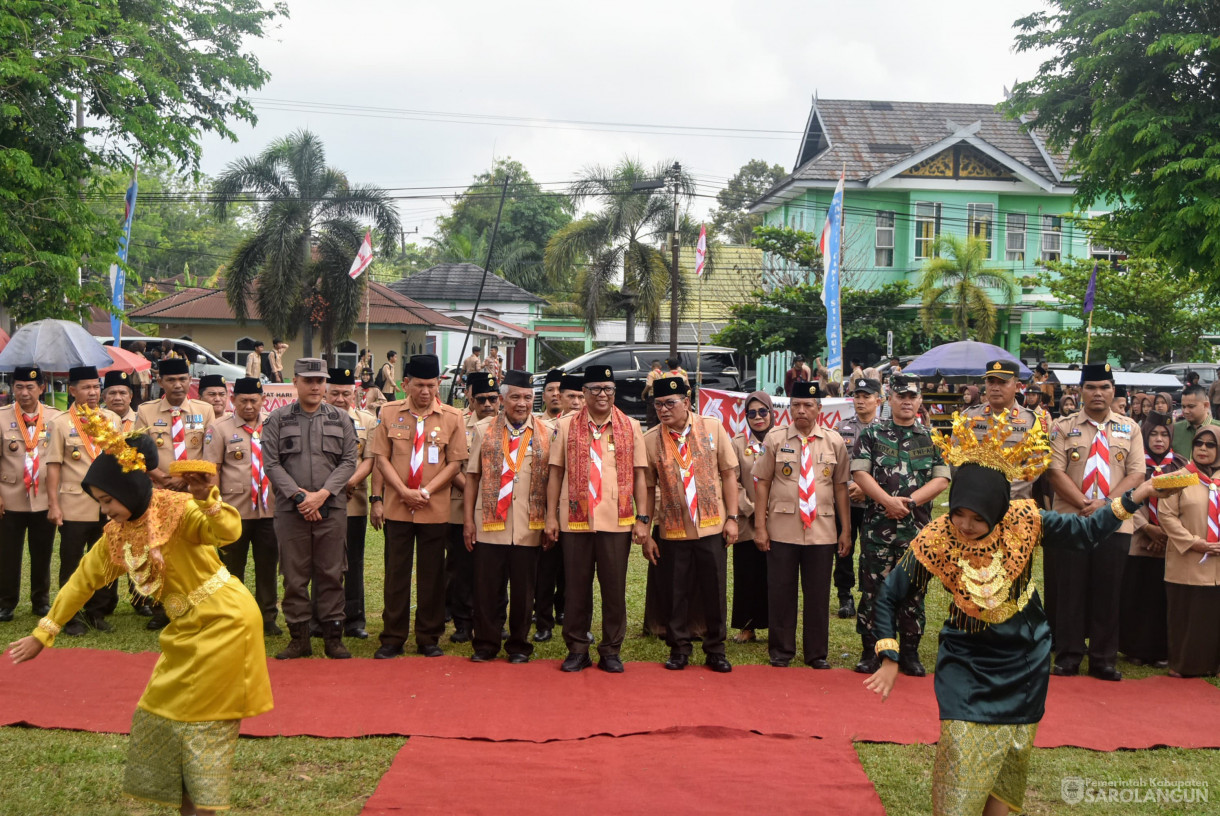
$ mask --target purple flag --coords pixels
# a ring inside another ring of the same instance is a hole
[[[1096,291],[1096,287],[1098,268],[1098,264],[1095,262],[1084,299],[1083,311],[1086,315],[1093,311]]]

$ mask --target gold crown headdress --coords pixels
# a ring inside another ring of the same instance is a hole
[[[945,435],[933,430],[933,441],[941,449],[945,462],[955,467],[970,463],[998,470],[1010,480],[1033,481],[1049,467],[1051,455],[1048,439],[1039,421],[1035,421],[1018,444],[1005,447],[1006,442],[1014,429],[1008,421],[1009,411],[989,416],[989,428],[981,438],[974,431],[975,418],[964,416],[957,412],[953,414],[950,433]]]
[[[127,439],[136,433],[126,434],[117,430],[97,411],[86,406],[81,406],[80,413],[85,420],[84,430],[103,451],[112,455],[117,459],[125,474],[136,470],[146,471],[145,456],[135,448],[127,444]]]

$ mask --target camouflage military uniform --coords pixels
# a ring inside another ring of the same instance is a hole
[[[855,583],[854,564],[855,543],[862,525],[865,503],[853,503],[850,510],[851,538],[851,548],[846,556],[840,556],[836,551],[833,578],[839,601],[844,602],[851,598],[851,591]],[[849,456],[854,458],[855,446],[861,432],[866,425],[858,417],[853,415],[840,421],[835,428],[842,438]],[[878,422],[876,414],[869,426]],[[845,519],[838,519],[839,523],[843,523]]]
[[[853,454],[852,471],[867,471],[888,495],[907,497],[936,477],[949,478],[950,472],[939,451],[932,442],[930,429],[920,423],[902,427],[891,420],[869,425],[862,429]],[[860,538],[860,556],[859,577],[861,594],[857,617],[857,632],[871,637],[872,618],[875,599],[882,583],[919,531],[931,519],[931,503],[916,507],[902,520],[889,519],[880,505],[870,500],[866,504]],[[899,609],[898,630],[905,637],[921,637],[924,623],[924,593],[920,592]]]

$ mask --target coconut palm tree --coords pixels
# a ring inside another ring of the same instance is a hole
[[[321,328],[323,348],[329,353],[336,342],[349,336],[358,321],[368,274],[352,281],[347,274],[365,231],[360,222],[372,221],[383,253],[393,254],[400,228],[399,218],[389,194],[373,185],[351,185],[343,172],[327,166],[323,143],[307,129],[272,142],[261,154],[231,162],[212,185],[211,200],[216,216],[224,221],[234,206],[252,198],[259,202],[254,232],[236,248],[225,273],[226,299],[240,323],[250,317],[250,303],[272,336],[293,337],[301,329],[303,356],[313,356],[313,330]]]
[[[661,322],[661,306],[671,287],[670,263],[663,247],[674,227],[673,161],[646,168],[640,161],[626,157],[613,167],[590,166],[570,190],[574,205],[597,203],[600,209],[559,229],[549,240],[544,253],[544,265],[548,275],[559,281],[576,271],[578,304],[586,330],[595,335],[599,323],[617,307],[626,313],[626,343],[634,343],[637,317],[642,316],[647,323],[649,337],[654,339]],[[677,181],[680,197],[688,199],[694,192],[694,183],[688,174],[680,173]],[[667,178],[668,184],[660,189],[632,191],[633,183]]]
[[[984,264],[988,257],[988,243],[972,237],[966,238],[943,233],[935,240],[933,257],[924,263],[919,288],[922,298],[920,316],[925,332],[931,334],[943,312],[947,311],[960,340],[974,339],[991,343],[997,330],[997,308],[987,289],[999,290],[1006,306],[1014,304],[1019,286],[1010,271],[997,268],[986,268]]]

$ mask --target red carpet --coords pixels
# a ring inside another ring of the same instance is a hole
[[[518,666],[505,663],[473,664],[463,658],[409,658],[386,661],[269,660],[277,709],[243,723],[243,733],[254,736],[305,735],[332,737],[399,735],[538,742],[649,733],[677,727],[715,726],[772,735],[785,734],[899,743],[934,742],[940,733],[931,679],[901,678],[893,696],[884,704],[861,686],[863,676],[846,670],[776,669],[764,666],[738,666],[730,675],[717,675],[700,666],[669,673],[656,663],[628,663],[626,674],[613,676],[591,669],[576,675],[562,674],[554,660]],[[1038,732],[1040,747],[1075,746],[1099,750],[1163,746],[1220,748],[1220,690],[1203,681],[1161,677],[1112,683],[1083,678],[1052,678],[1047,714]],[[75,649],[47,649],[37,660],[18,666],[0,660],[0,725],[23,723],[39,727],[124,733],[157,655]]]
[[[840,816],[876,816],[885,812],[849,741],[759,735],[725,727],[672,728],[648,734],[543,743],[410,738],[362,811],[362,816],[402,816],[406,814],[502,814],[528,811],[535,814],[576,812],[740,814],[762,812],[836,814]],[[731,781],[745,775],[752,784],[733,785]]]

